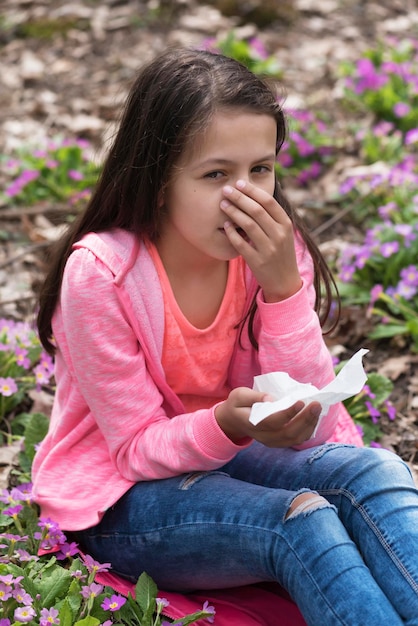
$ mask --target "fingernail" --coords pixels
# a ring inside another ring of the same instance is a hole
[[[220,203],[220,207],[223,209],[225,209],[232,205],[231,204],[230,202],[226,200],[222,200]]]
[[[228,185],[224,187],[223,188],[223,192],[227,194],[231,194],[234,191],[232,187]]]
[[[317,418],[319,417],[322,410],[322,407],[320,406],[315,406],[310,409],[310,415],[311,413],[312,417]]]
[[[246,184],[247,183],[243,180],[240,179],[236,181],[236,187],[240,189],[244,188]]]

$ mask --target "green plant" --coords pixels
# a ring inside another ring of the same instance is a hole
[[[375,48],[367,50],[362,57],[355,63],[345,63],[340,67],[342,74],[346,76],[345,87],[345,95],[346,103],[350,104],[357,110],[367,110],[373,113],[376,119],[389,121],[397,128],[405,133],[410,130],[418,127],[418,94],[416,88],[418,76],[418,57],[416,41],[406,38],[401,40],[392,39],[380,42]]]
[[[159,598],[156,585],[145,572],[139,577],[133,593],[126,596],[118,594],[111,588],[96,581],[98,574],[108,571],[110,564],[101,564],[80,552],[76,543],[67,541],[66,537],[52,520],[38,517],[38,507],[32,502],[31,484],[22,484],[10,490],[4,489],[0,498],[0,539],[2,550],[0,561],[0,626],[17,626],[22,623],[38,626],[48,626],[52,624],[63,626],[110,626],[114,624],[130,626],[165,626],[177,624],[185,626],[203,618],[213,621],[214,608],[205,603],[202,609],[179,620],[170,620],[164,613],[169,603],[163,598]]]
[[[55,140],[48,143],[45,149],[21,149],[14,158],[3,157],[3,169],[6,176],[10,181],[6,186],[2,195],[6,202],[21,205],[31,205],[41,201],[49,200],[67,201],[74,204],[89,197],[92,188],[95,184],[101,167],[94,163],[88,151],[90,145],[84,140]]]
[[[232,30],[222,39],[209,39],[205,41],[202,47],[235,59],[247,67],[256,74],[278,78],[282,76],[282,72],[279,65],[278,61],[274,55],[269,55],[260,39],[256,37],[249,39],[238,39]]]

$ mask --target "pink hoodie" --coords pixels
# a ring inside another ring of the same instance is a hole
[[[43,515],[52,518],[65,530],[78,530],[97,524],[104,512],[113,504],[137,481],[164,478],[192,471],[216,469],[226,463],[242,448],[229,440],[217,424],[213,408],[186,413],[182,402],[166,383],[161,361],[164,330],[163,300],[157,273],[146,247],[131,234],[121,229],[104,233],[87,235],[75,245],[65,269],[59,305],[54,316],[53,329],[57,345],[56,362],[57,387],[49,432],[36,455],[33,467],[34,490]],[[331,359],[323,340],[317,316],[313,310],[312,261],[302,243],[297,239],[298,262],[303,282],[301,290],[286,301],[266,304],[258,294],[258,313],[255,328],[259,343],[259,352],[254,351],[244,331],[241,346],[237,342],[229,371],[230,387],[252,386],[254,375],[280,370],[302,382],[311,382],[320,389],[334,377]],[[322,421],[315,438],[306,442],[302,447],[310,447],[331,439],[363,445],[361,439],[350,417],[342,405],[335,405]],[[247,275],[248,300],[252,299],[257,286],[249,269]]]

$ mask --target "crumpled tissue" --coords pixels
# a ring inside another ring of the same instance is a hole
[[[254,377],[253,389],[267,393],[274,398],[274,401],[258,402],[253,404],[249,420],[255,426],[271,414],[288,408],[297,401],[302,400],[306,405],[313,401],[320,402],[322,409],[313,437],[318,428],[321,418],[326,415],[331,405],[353,396],[361,391],[367,379],[367,375],[363,369],[362,358],[369,350],[362,348],[355,353],[343,367],[333,381],[320,390],[310,383],[301,383],[293,379],[285,372],[274,372]]]

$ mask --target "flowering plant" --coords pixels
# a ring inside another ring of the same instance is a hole
[[[274,55],[269,55],[264,45],[260,39],[256,37],[248,39],[238,39],[232,30],[224,38],[220,39],[210,38],[205,41],[202,47],[208,50],[221,53],[226,56],[233,58],[247,67],[255,74],[276,77],[283,75],[278,62]]]
[[[346,75],[345,94],[346,100],[358,109],[362,108],[372,112],[377,120],[385,120],[390,122],[404,133],[418,127],[418,46],[416,41],[408,38],[401,40],[392,39],[382,42],[375,48],[367,51],[355,64],[349,63],[343,64],[342,71]]]
[[[280,151],[277,160],[277,172],[282,178],[293,177],[300,186],[305,186],[311,181],[323,174],[325,168],[334,162],[338,140],[331,134],[329,121],[324,115],[300,109],[286,109],[289,122],[289,134]]]
[[[418,211],[409,222],[402,222],[402,211],[394,201],[378,208],[378,214],[383,220],[366,231],[363,243],[348,245],[340,256],[339,263],[340,294],[344,299],[366,305],[368,316],[375,316],[378,321],[369,336],[376,339],[393,337],[399,335],[409,336],[418,351]]]
[[[145,572],[139,577],[134,594],[126,596],[118,594],[111,588],[97,581],[98,574],[109,571],[110,563],[100,564],[88,555],[83,555],[75,542],[69,542],[57,525],[50,519],[38,518],[37,506],[32,501],[31,484],[22,484],[10,490],[4,489],[0,498],[0,545],[3,551],[0,560],[0,626],[17,626],[23,623],[33,626],[48,626],[52,624],[63,626],[110,626],[114,624],[130,626],[168,626],[174,624],[185,626],[202,619],[213,622],[215,611],[206,601],[202,609],[179,620],[171,620],[163,614],[169,604],[167,600],[159,597],[156,585]]]
[[[53,379],[54,365],[51,357],[43,351],[37,333],[26,323],[4,319],[0,319],[0,443],[10,444],[14,438],[21,438],[25,433],[26,437],[26,448],[20,459],[23,470],[29,470],[35,451],[35,444],[41,440],[47,429],[48,425],[47,419],[41,414],[24,412],[28,405],[28,394],[33,390],[40,391],[43,387],[53,391]]]
[[[393,389],[393,384],[389,379],[382,375],[375,372],[368,373],[367,381],[360,393],[355,396],[348,399],[343,402],[347,410],[353,418],[365,444],[374,447],[379,446],[378,441],[382,435],[382,431],[381,426],[382,418],[386,417],[392,422],[396,416],[396,409],[389,399],[389,397]],[[337,371],[344,365],[344,361],[337,366]]]
[[[16,159],[3,157],[3,170],[6,177],[10,181],[5,187],[3,194],[5,201],[17,204],[30,205],[40,201],[47,200],[69,201],[74,204],[83,199],[89,197],[91,188],[95,184],[99,171],[99,166],[94,163],[89,152],[89,143],[84,140],[57,140],[49,141],[44,149],[29,150],[28,147],[18,152]]]

